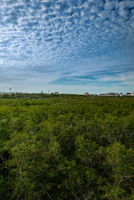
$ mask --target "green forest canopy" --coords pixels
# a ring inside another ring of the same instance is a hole
[[[5,200],[96,200],[134,200],[134,147],[134,97],[87,97],[75,95],[60,95],[62,96],[35,99],[15,98],[1,98],[0,101],[0,199]]]

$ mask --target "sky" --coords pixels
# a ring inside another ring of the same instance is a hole
[[[116,92],[134,92],[134,0],[20,0],[0,0],[0,92],[8,92],[11,87],[13,92],[38,92],[42,91],[47,92],[74,93],[80,94],[86,92],[93,93]]]

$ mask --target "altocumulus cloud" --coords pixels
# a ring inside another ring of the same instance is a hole
[[[83,84],[87,90],[89,85],[99,89],[95,89],[95,91],[99,92],[101,86],[113,87],[114,85],[119,85],[120,90],[132,90],[133,81],[134,61],[133,57],[134,53],[134,0],[47,0],[1,0],[0,5],[0,84],[13,85],[16,90],[23,89],[18,87],[18,84],[23,84],[26,90],[36,86],[36,90],[40,90],[42,86],[48,89],[56,89],[61,88],[61,91],[68,87],[68,88],[75,84],[75,92],[83,92]]]

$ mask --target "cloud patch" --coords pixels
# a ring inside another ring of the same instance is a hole
[[[108,0],[103,1],[97,0],[27,0],[1,0],[0,13],[0,68],[1,76],[4,76],[3,69],[8,69],[9,76],[16,77],[16,75],[20,77],[32,75],[36,72],[38,76],[41,72],[44,76],[48,75],[48,71],[54,74],[57,72],[57,80],[64,79],[61,76],[64,72],[81,71],[87,70],[85,77],[92,71],[93,71],[95,66],[97,71],[104,70],[97,64],[100,62],[93,66],[92,62],[97,59],[118,60],[126,59],[130,61],[125,63],[134,63],[133,59],[134,49],[134,1],[130,0],[125,1],[115,0],[112,1]],[[70,83],[78,83],[78,79],[70,77]],[[88,78],[82,78],[84,74],[80,74],[82,80],[89,82]],[[119,62],[117,61],[116,69],[119,69]],[[115,67],[111,68],[111,74]],[[59,82],[65,84],[65,80]],[[98,80],[95,75],[94,81]],[[67,76],[66,81],[67,83],[69,79]],[[14,68],[18,69],[15,72]]]

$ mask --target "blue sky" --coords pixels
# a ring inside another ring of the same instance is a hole
[[[91,93],[114,92],[134,92],[134,0],[20,0],[1,0],[0,5],[0,91],[9,91],[9,87],[14,91],[39,92],[42,90],[45,92],[52,92],[56,91],[64,93],[81,93],[88,91]]]

